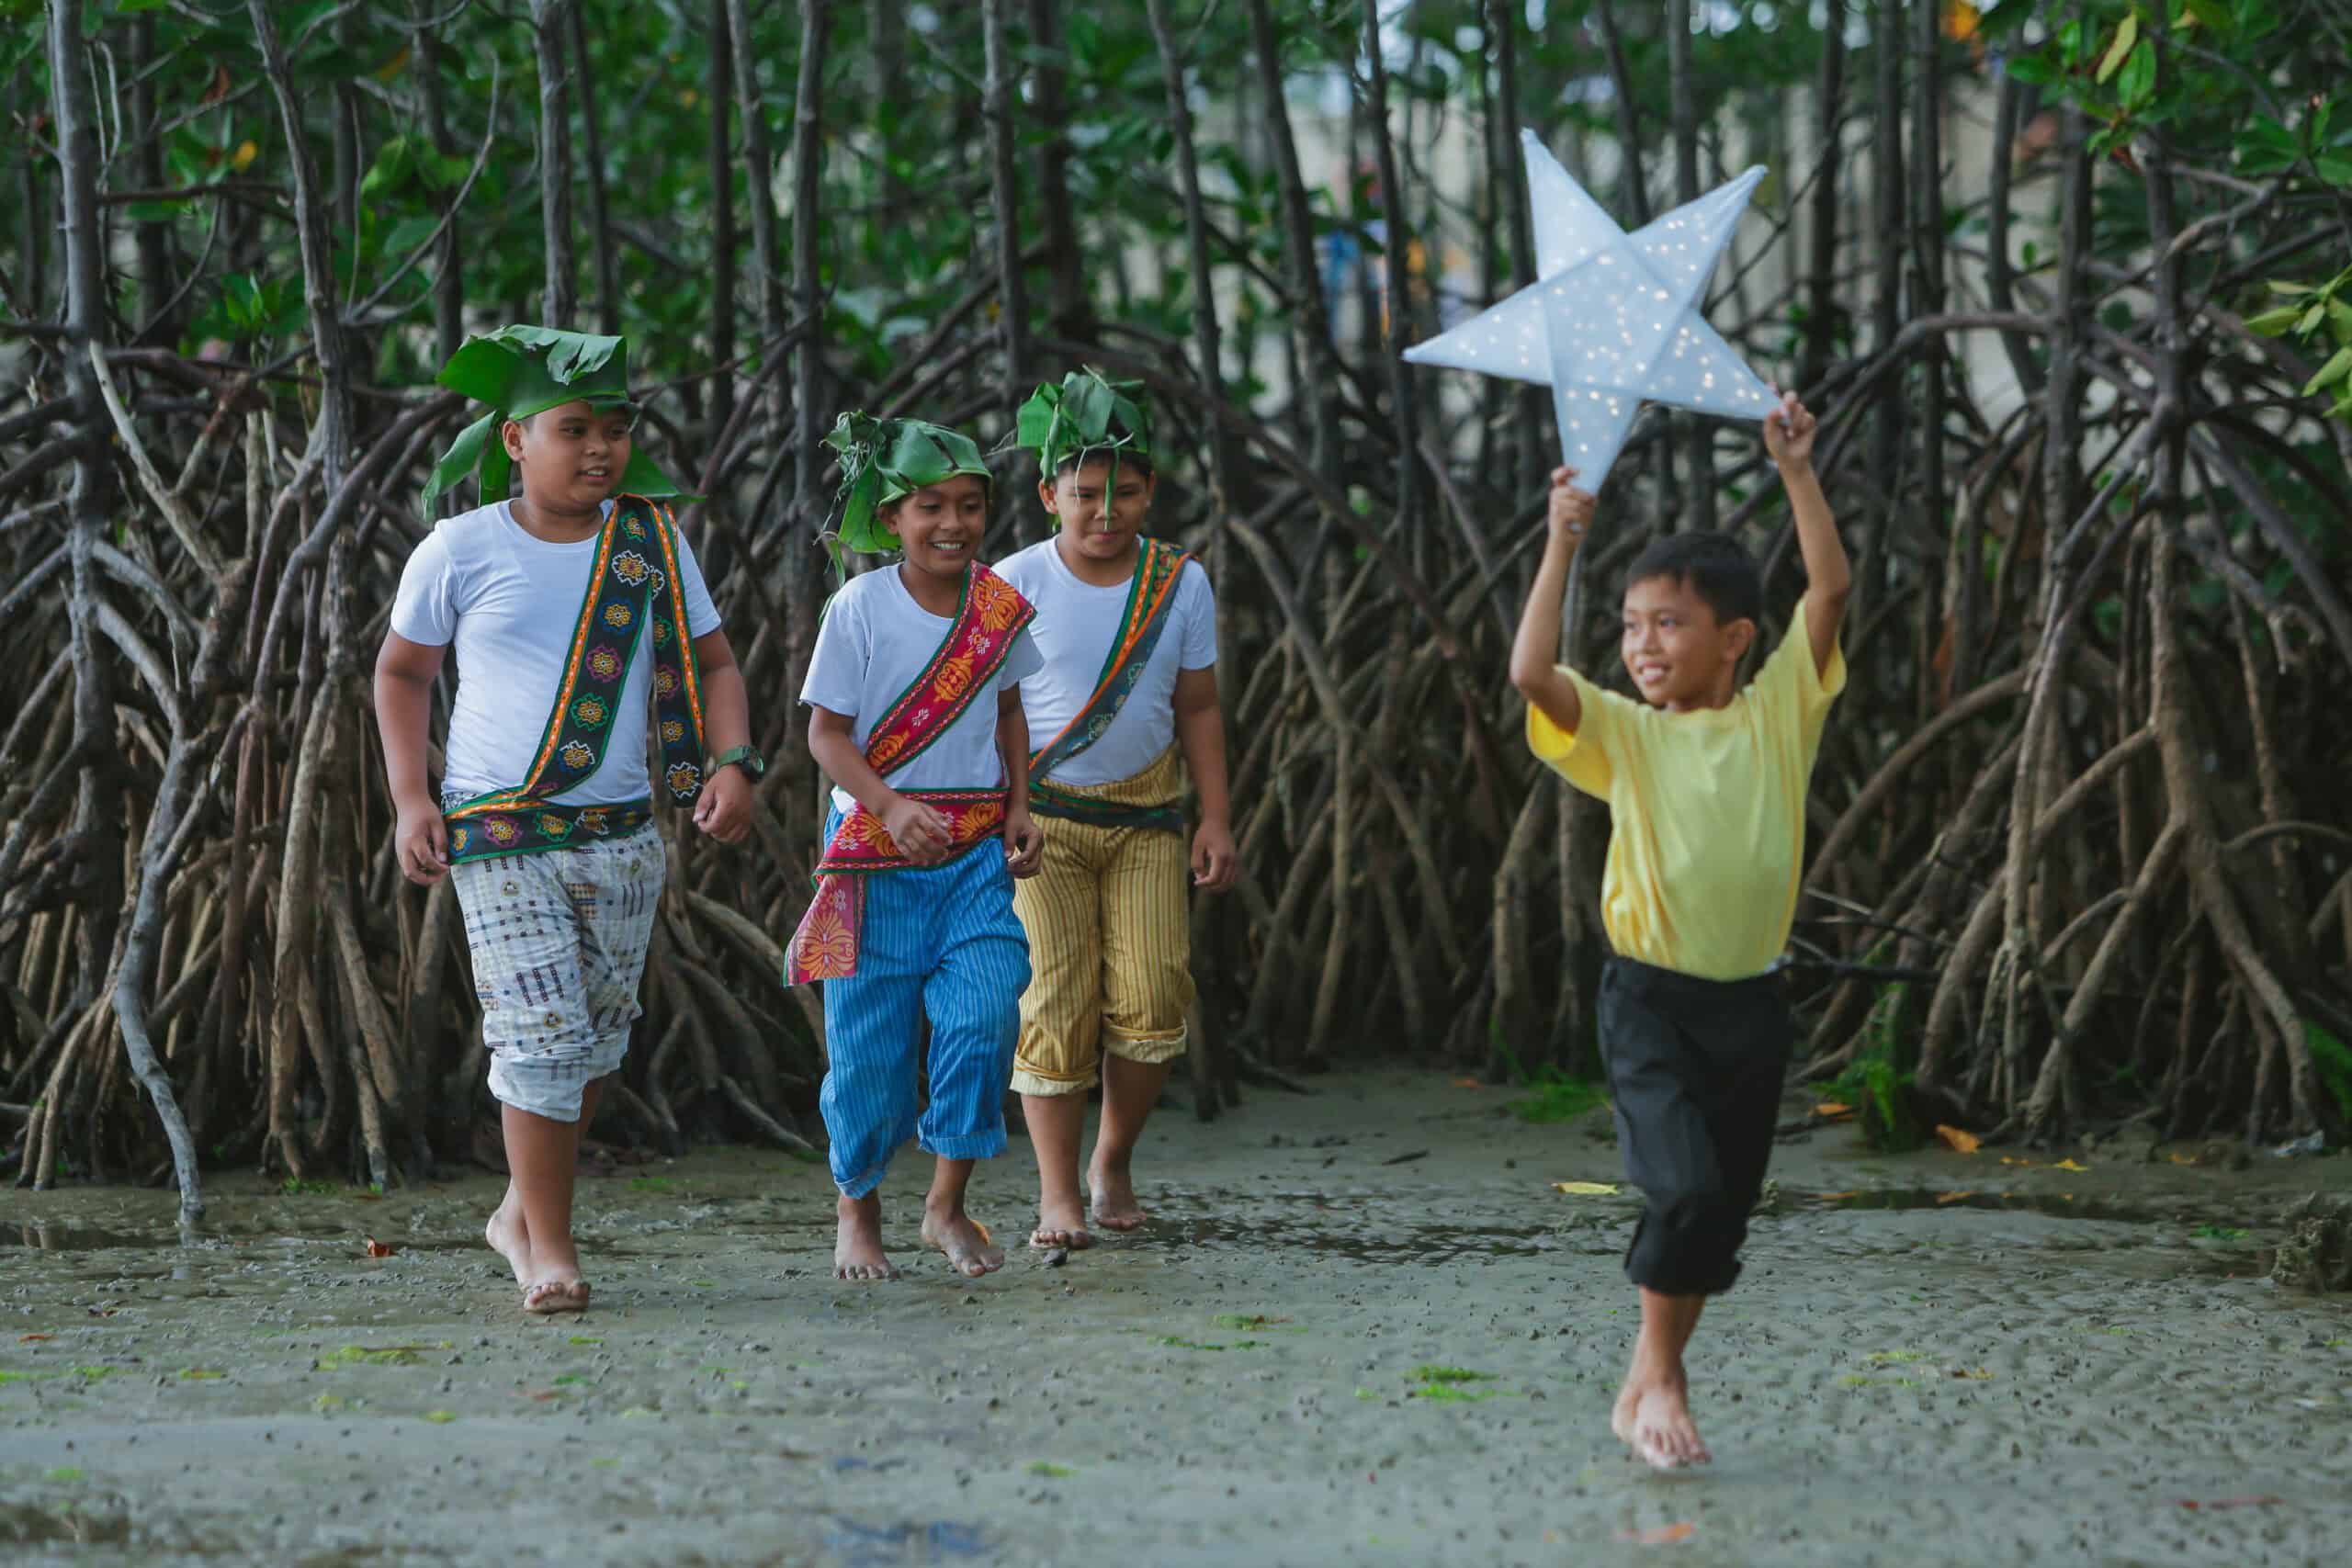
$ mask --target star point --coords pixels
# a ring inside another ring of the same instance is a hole
[[[1582,487],[1598,491],[1645,400],[1730,417],[1761,419],[1775,401],[1770,389],[1700,315],[1700,296],[1765,169],[1759,167],[1628,234],[1532,135],[1522,130],[1538,265],[1536,281],[1477,315],[1405,352],[1407,360],[1504,377],[1551,387],[1566,463],[1577,468]]]

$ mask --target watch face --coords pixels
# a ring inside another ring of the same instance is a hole
[[[747,753],[743,760],[743,765],[748,774],[755,781],[763,778],[766,768],[764,757],[755,750]]]

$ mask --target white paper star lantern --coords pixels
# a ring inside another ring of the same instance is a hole
[[[1530,132],[1522,130],[1537,258],[1537,280],[1476,317],[1406,351],[1405,359],[1548,385],[1552,389],[1565,462],[1578,470],[1578,486],[1597,493],[1645,400],[1709,413],[1759,420],[1775,405],[1771,390],[1703,320],[1697,308],[1708,280],[1764,168],[1760,166],[1628,236]]]

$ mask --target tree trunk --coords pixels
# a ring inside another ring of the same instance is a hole
[[[1219,404],[1225,400],[1219,314],[1185,72],[1186,66],[1177,49],[1169,13],[1169,0],[1148,0],[1148,17],[1159,48],[1185,218],[1188,265],[1193,288],[1193,326],[1199,379],[1206,395]],[[1236,491],[1238,454],[1224,423],[1212,421],[1207,446],[1207,465],[1216,510],[1227,515],[1243,504]]]
[[[820,307],[820,186],[824,73],[830,17],[825,0],[800,0],[800,57],[796,90],[793,152],[793,253],[795,305],[801,321],[814,323]],[[822,449],[818,442],[823,428],[824,380],[821,335],[811,331],[797,350],[796,390],[797,430],[795,446],[797,519],[805,525],[817,517],[823,504],[818,493]]]
[[[1324,479],[1335,479],[1340,449],[1337,402],[1340,376],[1317,265],[1313,217],[1286,105],[1280,39],[1273,25],[1269,0],[1248,0],[1248,12],[1262,99],[1266,138],[1276,168],[1286,264],[1286,282],[1300,353],[1303,379],[1294,389],[1306,411],[1310,468]]]
[[[1666,18],[1668,50],[1670,106],[1675,157],[1677,204],[1693,202],[1699,196],[1698,116],[1692,78],[1690,0],[1669,0]],[[1712,427],[1698,415],[1679,412],[1672,417],[1679,431],[1688,479],[1680,525],[1695,531],[1713,532],[1717,519]]]
[[[577,316],[577,273],[571,190],[572,166],[565,52],[573,0],[531,0],[531,16],[538,85],[538,170],[545,267],[541,309],[542,324],[566,331],[575,327]]]
[[[464,277],[459,237],[463,225],[453,221],[445,227],[437,248],[434,285],[436,355],[444,364],[461,347],[464,337]],[[436,152],[447,157],[458,150],[447,116],[441,75],[444,59],[437,30],[424,26],[432,0],[410,0],[410,12],[418,54],[418,72],[428,134]],[[453,495],[443,500],[445,513],[458,504]]]
[[[1056,0],[1026,0],[1028,47],[1035,62],[1030,118],[1039,142],[1037,154],[1038,208],[1044,230],[1047,287],[1047,323],[1054,335],[1079,341],[1090,340],[1094,332],[1075,209],[1070,197],[1069,173],[1070,149],[1068,138],[1067,56],[1057,22]]]
[[[712,194],[712,378],[707,433],[713,440],[731,423],[735,402],[737,236],[735,220],[729,112],[734,88],[732,57],[735,45],[729,19],[730,0],[710,0],[708,17],[711,54],[706,86],[709,103],[709,162]]]
[[[1845,54],[1844,0],[1831,0],[1823,32],[1821,70],[1815,97],[1816,124],[1820,139],[1810,216],[1810,257],[1805,285],[1807,300],[1803,355],[1797,378],[1799,388],[1808,392],[1820,386],[1835,354],[1838,327],[1843,318],[1838,267],[1839,182],[1842,161],[1842,97]]]
[[[598,333],[616,336],[621,333],[620,298],[616,251],[611,226],[597,94],[583,12],[575,3],[568,7],[568,29],[585,151],[597,297]]]
[[[1003,406],[1009,411],[1029,395],[1031,380],[1028,310],[1020,240],[1019,130],[1015,120],[1013,67],[1006,34],[1006,0],[981,0],[986,66],[983,106],[989,122],[991,199],[998,276]],[[1016,476],[1007,486],[1016,496],[1023,489]],[[1026,472],[1029,465],[1015,461],[1015,476]]]

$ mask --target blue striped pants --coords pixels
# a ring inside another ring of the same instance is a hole
[[[832,1176],[845,1196],[861,1197],[876,1188],[897,1146],[915,1135],[924,1150],[949,1159],[993,1157],[1007,1145],[1001,1110],[1019,1031],[1019,1001],[1031,978],[1029,945],[1012,906],[1012,882],[999,844],[992,840],[942,866],[889,871],[867,876],[856,976],[822,982],[830,1064],[820,1094]],[[931,1023],[928,1104],[919,1111],[920,1022],[926,1014]],[[825,829],[829,840],[837,824],[837,812]]]

